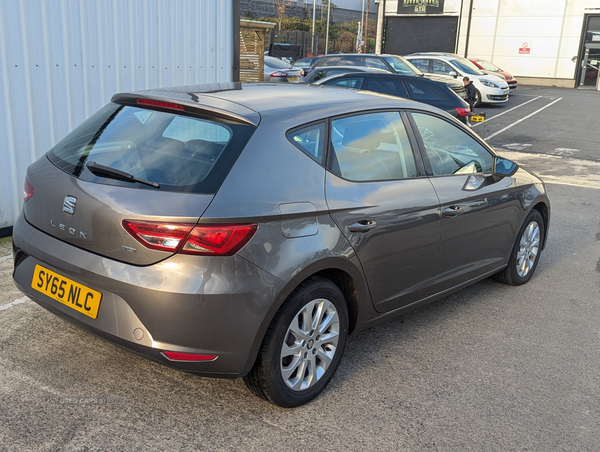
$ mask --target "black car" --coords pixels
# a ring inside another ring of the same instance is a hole
[[[312,71],[326,67],[337,66],[352,66],[376,68],[385,70],[394,73],[406,76],[412,76],[425,77],[434,80],[444,82],[461,98],[466,99],[466,94],[464,86],[462,82],[457,80],[449,80],[437,76],[424,73],[405,58],[395,55],[391,55],[385,54],[381,55],[371,54],[335,54],[322,56],[313,64],[309,71],[305,70],[305,76],[309,75]]]
[[[317,68],[301,79],[300,82],[310,84],[327,77],[349,73],[363,72],[378,73],[388,74],[392,72],[387,70],[363,66],[328,66]]]
[[[365,72],[358,73],[357,72],[331,76],[320,80],[314,84],[342,87],[365,90],[410,99],[428,104],[441,109],[465,123],[469,112],[469,105],[452,90],[448,83],[417,76],[407,76],[396,74]]]

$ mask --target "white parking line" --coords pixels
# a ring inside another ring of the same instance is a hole
[[[0,311],[9,309],[10,308],[19,304],[24,303],[31,300],[29,298],[25,296],[25,297],[16,300],[10,303],[3,305],[0,306]]]
[[[538,96],[525,102],[510,109],[491,117],[486,119],[488,121],[491,119],[496,118],[500,116],[516,109],[520,107],[538,99],[542,97],[543,96]],[[473,125],[472,126],[472,127],[476,127],[484,123],[478,123]]]
[[[494,133],[488,137],[487,137],[486,141],[487,141],[505,131],[511,128],[521,122],[531,117],[561,100],[562,100],[562,97],[561,97],[543,107],[528,115],[524,117],[510,125]]]
[[[6,256],[0,257],[0,262],[4,262],[4,261],[12,259],[12,255],[8,255]]]

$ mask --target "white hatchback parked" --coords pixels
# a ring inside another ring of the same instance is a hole
[[[466,76],[471,80],[476,89],[476,100],[474,105],[478,106],[482,103],[500,103],[508,101],[509,89],[507,82],[495,75],[488,74],[482,71],[467,59],[455,54],[431,52],[422,52],[405,56],[412,64],[426,74],[430,74],[441,77],[452,79],[462,78]]]

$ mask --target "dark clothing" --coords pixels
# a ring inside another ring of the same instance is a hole
[[[476,100],[476,89],[474,86],[472,81],[468,81],[470,82],[465,86],[465,88],[467,95],[467,102],[469,103],[470,109],[472,112],[473,110],[474,104]]]

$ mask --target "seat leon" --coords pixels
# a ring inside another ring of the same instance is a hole
[[[413,101],[363,92],[310,85],[233,83],[207,86],[190,86],[118,94],[28,168],[24,188],[25,204],[13,230],[14,279],[20,290],[40,305],[89,332],[172,367],[205,376],[244,379],[251,392],[279,406],[294,407],[310,401],[324,389],[338,367],[348,335],[442,297],[492,275],[511,285],[525,284],[532,277],[545,244],[550,218],[550,205],[543,182],[514,163],[497,155],[475,134],[438,109]]]

